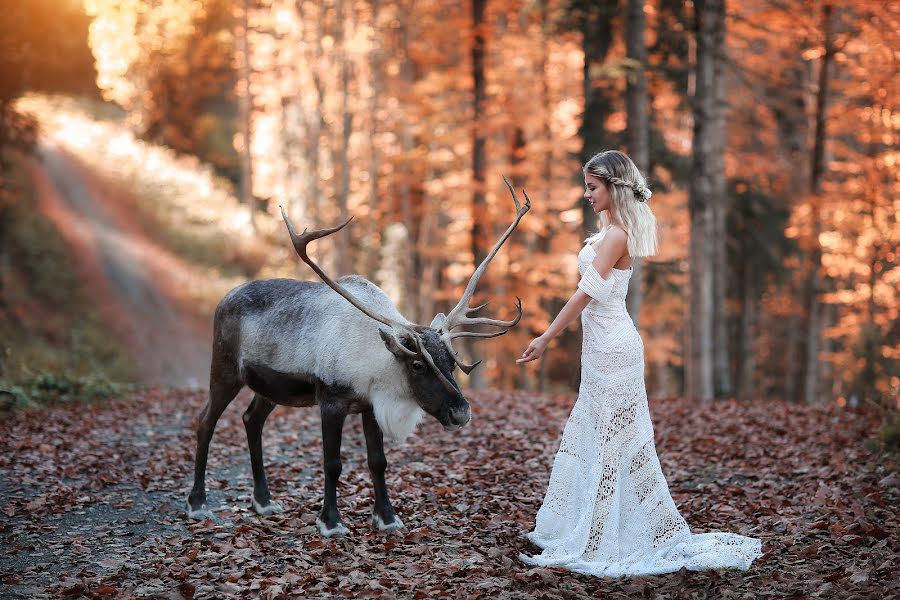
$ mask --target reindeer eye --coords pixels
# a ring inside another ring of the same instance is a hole
[[[412,362],[412,367],[414,371],[418,372],[422,372],[425,370],[425,366],[423,362],[417,360]]]

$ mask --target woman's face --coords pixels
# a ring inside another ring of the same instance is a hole
[[[589,203],[596,214],[608,209],[610,205],[610,195],[605,181],[589,173],[585,173],[584,177],[585,183],[585,188],[584,197]]]

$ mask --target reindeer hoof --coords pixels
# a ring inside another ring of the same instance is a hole
[[[385,524],[381,516],[374,513],[372,520],[372,527],[375,529],[386,532],[396,531],[405,527],[400,518],[395,515],[394,519],[391,523]]]
[[[193,509],[188,502],[187,509],[187,515],[189,519],[194,520],[202,521],[206,519],[216,520],[214,514],[210,511],[205,503],[201,505],[198,509]]]
[[[349,530],[345,527],[343,523],[339,521],[334,527],[330,528],[319,518],[316,519],[316,524],[320,532],[323,537],[328,537],[343,536],[349,534]]]
[[[252,500],[252,505],[256,513],[261,516],[269,516],[273,514],[285,512],[281,504],[272,500],[271,499],[267,505],[261,505],[254,497]]]

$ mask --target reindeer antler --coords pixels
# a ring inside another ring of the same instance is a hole
[[[449,313],[440,326],[442,332],[441,337],[449,347],[452,339],[460,337],[493,338],[504,334],[513,326],[518,323],[522,316],[521,300],[517,297],[517,315],[513,320],[507,321],[478,317],[474,318],[470,315],[485,307],[487,303],[474,307],[469,307],[468,303],[473,295],[478,282],[490,262],[503,244],[510,236],[522,218],[532,206],[524,188],[525,204],[521,203],[508,179],[504,176],[503,178],[513,198],[517,210],[515,219],[482,262],[471,277],[460,301]],[[504,328],[501,332],[476,332],[464,331],[452,332],[453,329],[465,325],[488,325]],[[459,361],[451,350],[452,355],[462,370],[468,374],[478,363],[471,365],[465,365]]]
[[[350,223],[352,216],[342,224],[332,228],[316,230],[309,232],[305,228],[302,234],[297,234],[293,225],[282,206],[279,206],[283,218],[286,224],[295,249],[300,258],[331,288],[346,299],[354,306],[369,317],[393,328],[409,328],[405,325],[369,310],[342,286],[331,279],[309,256],[307,252],[307,247],[310,242],[337,232]]]
[[[396,347],[412,358],[423,360],[434,372],[445,386],[451,391],[458,393],[460,389],[449,381],[435,364],[431,356],[422,342],[418,333],[408,325],[382,315],[367,308],[345,288],[330,278],[309,256],[307,252],[307,246],[312,241],[332,234],[344,228],[352,220],[352,216],[341,225],[331,228],[309,231],[305,228],[302,234],[297,234],[293,225],[282,206],[279,207],[297,254],[325,283],[359,310],[372,319],[389,326],[392,330],[390,334],[396,341]],[[402,342],[397,332],[403,332],[409,335],[415,343],[416,350],[408,349]]]

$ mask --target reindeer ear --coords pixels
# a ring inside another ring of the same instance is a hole
[[[400,347],[400,342],[396,336],[380,328],[379,329],[379,333],[386,347],[393,355],[399,359],[405,359],[408,355],[408,351],[404,351],[404,349]]]
[[[443,325],[446,320],[446,315],[443,313],[438,313],[434,318],[431,323],[430,327],[434,329],[440,329]]]

